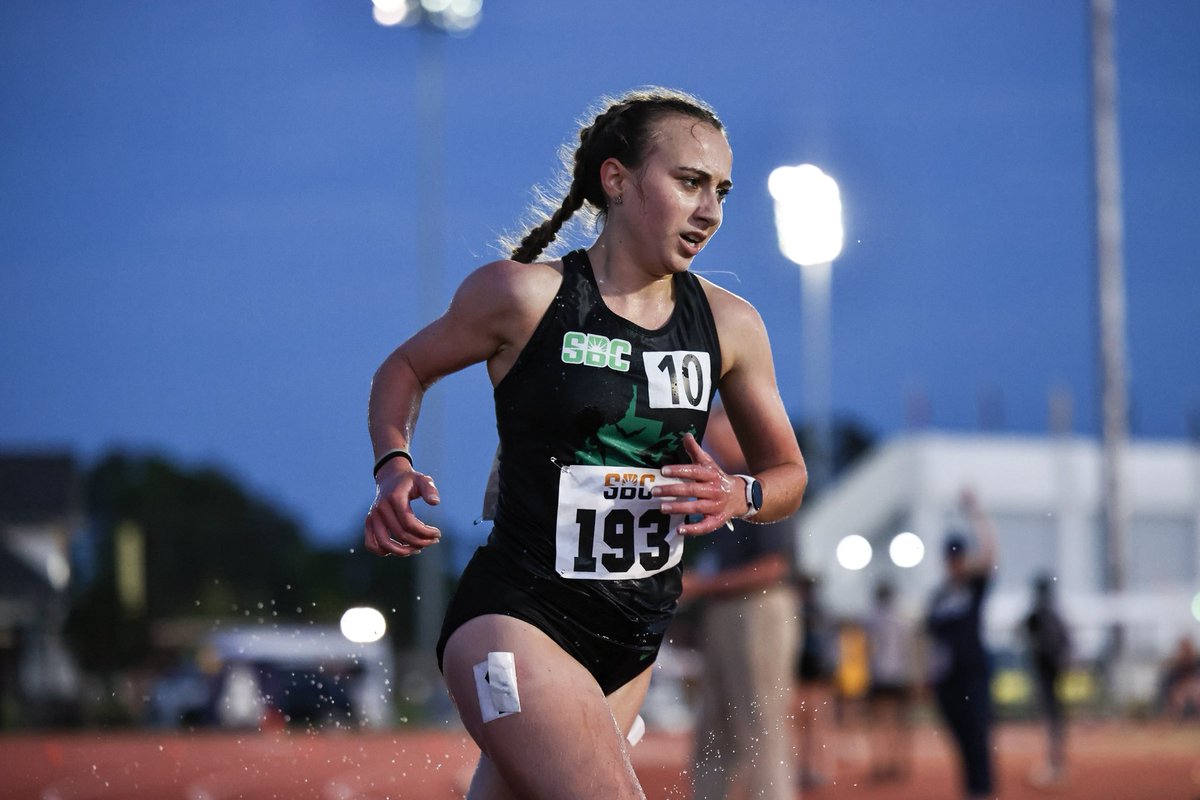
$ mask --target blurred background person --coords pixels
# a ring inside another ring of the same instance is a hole
[[[981,636],[985,600],[996,559],[995,533],[972,489],[963,489],[960,500],[960,507],[974,534],[975,547],[971,549],[968,537],[960,531],[950,531],[943,544],[946,578],[932,595],[926,619],[926,627],[931,639],[930,678],[941,717],[952,735],[960,761],[965,796],[971,799],[994,797],[993,768],[991,754],[990,660]]]
[[[1053,579],[1046,574],[1034,579],[1032,606],[1022,625],[1040,708],[1046,724],[1047,740],[1046,764],[1030,776],[1035,785],[1056,784],[1065,777],[1065,711],[1059,692],[1059,681],[1069,663],[1071,648],[1069,631],[1056,605]]]
[[[870,680],[868,693],[870,778],[877,781],[889,781],[907,778],[911,772],[911,744],[910,715],[913,692],[914,633],[910,624],[896,608],[894,587],[889,583],[880,581],[875,590],[873,607],[866,620]]]
[[[1160,695],[1163,712],[1166,717],[1177,720],[1194,719],[1200,718],[1200,661],[1195,644],[1189,637],[1184,636],[1179,639],[1174,652],[1163,665]]]
[[[693,757],[694,797],[700,800],[727,798],[736,784],[746,798],[794,799],[794,753],[787,718],[800,629],[799,609],[792,576],[792,527],[784,523],[758,525],[736,518],[732,530],[719,530],[710,538],[697,570],[685,572],[683,601],[700,601],[700,648],[702,655],[700,714],[696,725]],[[715,407],[710,417],[703,444],[727,473],[745,473],[747,464],[722,406]]]
[[[807,575],[799,579],[802,629],[796,672],[797,682],[793,705],[799,761],[798,778],[801,787],[814,788],[833,780],[837,755],[834,722],[834,680],[836,669],[836,631],[823,605],[820,594],[820,581],[816,576]]]

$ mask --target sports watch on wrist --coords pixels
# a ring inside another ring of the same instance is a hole
[[[763,504],[763,493],[762,484],[752,476],[747,474],[739,474],[735,476],[743,479],[745,486],[745,497],[748,508],[747,512],[740,517],[743,519],[749,519],[755,516],[759,511]]]

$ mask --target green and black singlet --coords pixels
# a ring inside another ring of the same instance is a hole
[[[665,465],[691,462],[681,442],[687,432],[702,440],[721,365],[716,327],[700,279],[687,272],[674,275],[674,312],[661,328],[649,331],[613,313],[604,302],[584,250],[564,256],[562,285],[531,338],[494,392],[500,446],[499,491],[494,530],[464,571],[444,623],[438,654],[440,664],[446,640],[465,620],[494,612],[516,617],[539,627],[590,670],[607,694],[652,664],[680,593],[681,516],[661,513],[661,500],[649,497],[652,486],[666,482],[659,469]]]

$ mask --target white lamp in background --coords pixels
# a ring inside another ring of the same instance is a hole
[[[893,563],[902,568],[911,568],[917,566],[924,559],[925,551],[924,543],[914,532],[901,532],[892,539],[889,545],[889,555]]]
[[[848,570],[857,571],[866,567],[870,562],[873,554],[870,542],[863,536],[856,534],[845,536],[838,544],[836,550],[836,558],[840,566]]]
[[[778,167],[769,175],[768,188],[774,200],[775,221],[780,250],[784,256],[801,267],[802,293],[802,349],[806,373],[803,378],[806,420],[814,431],[813,452],[806,453],[812,486],[823,489],[832,472],[833,442],[830,355],[830,291],[832,262],[842,251],[844,236],[840,192],[836,181],[812,164]]]
[[[384,616],[376,609],[369,607],[354,607],[345,611],[340,621],[340,629],[344,637],[353,643],[369,643],[377,641],[386,634],[386,622]]]

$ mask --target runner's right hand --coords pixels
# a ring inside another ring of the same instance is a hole
[[[402,459],[395,459],[382,468],[376,478],[376,494],[364,524],[364,545],[368,551],[381,556],[395,555],[405,557],[420,553],[423,548],[440,541],[440,530],[421,521],[412,510],[411,502],[419,498],[429,505],[440,504],[440,496],[432,478],[414,470]]]

